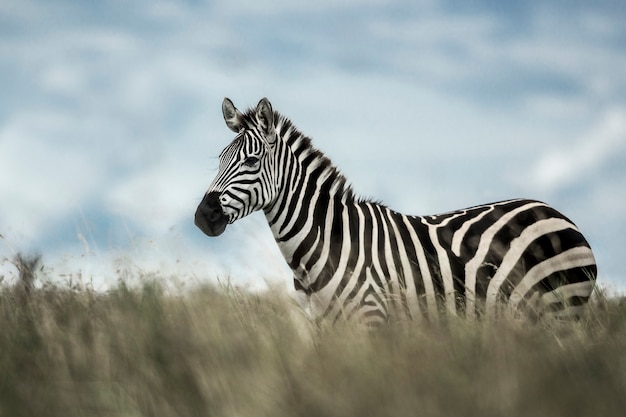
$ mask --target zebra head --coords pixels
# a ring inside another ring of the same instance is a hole
[[[263,209],[271,203],[276,194],[275,180],[273,171],[276,136],[272,106],[266,98],[261,99],[256,108],[243,113],[236,108],[230,99],[225,98],[222,105],[223,116],[227,126],[238,135],[220,154],[219,171],[198,207],[195,216],[195,223],[207,236],[217,236],[223,233],[227,225],[257,210]]]

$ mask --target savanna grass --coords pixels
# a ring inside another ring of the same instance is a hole
[[[372,332],[349,323],[310,323],[291,299],[279,290],[255,295],[227,286],[202,285],[185,293],[165,290],[167,280],[152,277],[133,287],[122,282],[106,293],[47,285],[30,288],[26,296],[18,285],[0,289],[0,416],[429,416],[577,416],[622,416],[626,406],[626,303],[622,300],[597,296],[586,314],[579,322],[562,324],[513,322],[508,320],[485,321],[449,320],[443,325],[397,323]]]

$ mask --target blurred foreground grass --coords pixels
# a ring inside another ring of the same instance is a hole
[[[251,294],[228,287],[201,286],[186,292],[165,291],[164,280],[144,277],[133,287],[122,282],[105,294],[86,289],[45,285],[33,286],[33,277],[23,273],[21,283],[0,287],[0,416],[472,416],[623,416],[626,409],[626,301],[597,296],[584,320],[558,327],[507,322],[471,322],[460,319],[438,327],[415,323],[400,323],[369,334],[348,323],[315,326],[305,320],[295,303],[284,293]]]

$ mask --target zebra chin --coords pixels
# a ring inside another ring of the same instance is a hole
[[[219,203],[219,193],[212,192],[206,194],[196,211],[194,223],[205,234],[212,237],[221,235],[224,231],[229,222],[229,218],[223,211]]]

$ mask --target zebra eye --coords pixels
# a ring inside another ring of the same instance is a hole
[[[244,160],[244,165],[251,167],[256,165],[259,161],[259,158],[252,156],[248,157]]]

